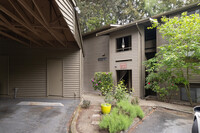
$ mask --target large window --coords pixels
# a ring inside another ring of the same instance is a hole
[[[127,51],[132,49],[131,46],[131,36],[124,36],[126,37],[117,38],[116,41],[116,51],[118,52]]]

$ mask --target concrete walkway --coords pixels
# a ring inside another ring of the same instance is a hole
[[[169,103],[162,102],[151,100],[147,100],[139,99],[139,105],[141,106],[145,106],[160,107],[173,110],[187,113],[193,113],[193,108],[188,106],[182,105],[173,104]],[[86,100],[90,100],[91,101],[91,105],[101,105],[99,104],[104,103],[104,97],[102,96],[97,95],[99,94],[83,94],[82,97],[82,99]]]

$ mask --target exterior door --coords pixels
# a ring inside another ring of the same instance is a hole
[[[63,61],[60,59],[52,59],[47,61],[47,88],[49,92],[48,94],[51,96],[62,96],[63,94],[62,95],[63,85]]]
[[[7,95],[8,93],[8,57],[6,56],[0,56],[0,95]]]

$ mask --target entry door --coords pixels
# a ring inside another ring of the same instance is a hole
[[[8,57],[6,56],[0,56],[0,95],[7,95],[8,93]]]
[[[47,61],[47,86],[49,93],[49,95],[54,96],[62,96],[63,80],[63,61],[60,59],[52,59]]]

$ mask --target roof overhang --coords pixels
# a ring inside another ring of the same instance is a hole
[[[67,48],[68,45],[77,45],[82,49],[82,39],[80,33],[80,31],[77,20],[76,12],[74,8],[74,4],[76,4],[71,1],[53,0],[0,0],[0,35],[16,41],[26,46],[31,47],[56,47]]]

